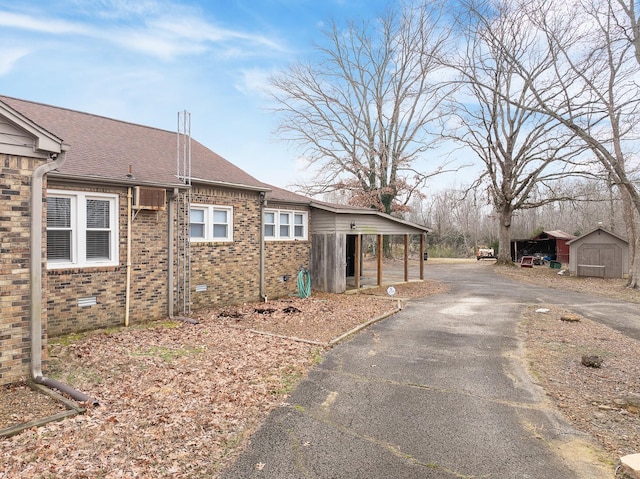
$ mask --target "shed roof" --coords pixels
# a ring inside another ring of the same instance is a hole
[[[601,226],[597,226],[597,227],[578,237],[576,237],[570,241],[567,242],[569,245],[575,242],[593,234],[598,231],[600,231],[612,236],[626,243],[628,243],[627,239],[608,230]]]
[[[564,232],[560,230],[548,230],[550,231],[545,230],[540,234],[535,237],[538,238],[542,235],[545,234],[549,237],[557,239],[561,239],[570,240],[575,238],[575,236]]]

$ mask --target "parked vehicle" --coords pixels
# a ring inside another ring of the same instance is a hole
[[[493,248],[489,248],[479,247],[476,254],[477,260],[495,258],[495,253]]]

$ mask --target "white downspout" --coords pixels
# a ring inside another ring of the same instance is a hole
[[[30,298],[31,314],[31,376],[35,382],[67,393],[74,399],[81,402],[90,402],[97,406],[97,401],[65,384],[45,377],[42,371],[42,265],[43,208],[42,204],[43,188],[43,178],[49,172],[62,166],[66,158],[65,148],[52,162],[41,165],[35,169],[32,175],[31,190],[31,216],[30,247],[30,278],[31,294]]]

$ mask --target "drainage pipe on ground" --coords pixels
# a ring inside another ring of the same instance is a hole
[[[42,203],[43,189],[43,178],[49,172],[62,166],[66,160],[64,146],[61,152],[57,157],[52,156],[53,161],[41,165],[35,169],[32,175],[31,192],[31,211],[30,278],[31,294],[30,298],[31,312],[31,376],[36,383],[64,392],[77,401],[91,403],[95,406],[100,405],[97,401],[67,385],[55,380],[45,377],[42,370],[42,243],[43,221],[42,217],[43,211]]]

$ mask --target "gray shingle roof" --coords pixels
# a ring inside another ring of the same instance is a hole
[[[59,174],[106,180],[126,181],[130,166],[135,181],[165,185],[181,183],[177,177],[177,132],[164,130],[53,106],[8,97],[0,96],[1,101],[61,139],[70,146],[66,161]],[[269,187],[198,142],[191,139],[191,176],[210,182],[220,182],[263,190]]]

